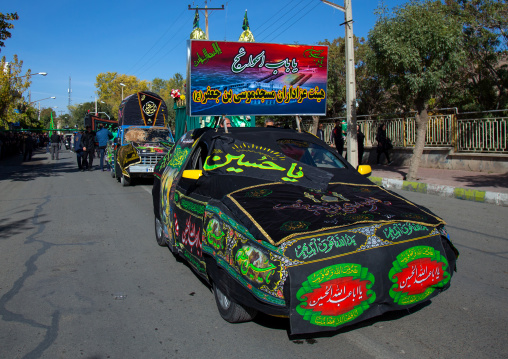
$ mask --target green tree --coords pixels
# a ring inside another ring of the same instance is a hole
[[[51,112],[53,112],[53,118],[57,117],[52,108],[41,108],[40,117],[40,124],[41,128],[48,129],[49,129],[49,127],[51,119]]]
[[[326,108],[327,116],[334,117],[344,114],[346,102],[346,83],[345,78],[346,74],[345,61],[345,43],[344,38],[337,38],[330,42],[327,38],[318,44],[328,46],[328,68],[327,91],[327,100]]]
[[[1,47],[5,47],[5,45],[4,40],[5,40],[11,37],[11,34],[9,30],[14,28],[14,26],[10,21],[18,20],[19,18],[17,12],[13,13],[5,13],[7,14],[0,13],[0,53],[1,51]]]
[[[163,98],[165,100],[170,97],[170,93],[168,89],[168,80],[164,80],[160,78],[154,78],[151,83],[152,85],[151,87],[153,92],[157,94]]]
[[[448,83],[448,89],[444,93],[444,98],[448,106],[455,106],[467,111],[502,109],[508,107],[508,67],[507,63],[508,55],[507,49],[508,41],[508,5],[506,0],[447,0],[445,9],[448,15],[456,18],[463,24],[464,46],[466,53],[466,60],[461,68]]]
[[[84,128],[84,121],[86,114],[95,114],[95,102],[92,101],[69,106],[68,108],[70,113],[71,118],[68,124],[70,127],[74,127],[76,125],[80,128]],[[98,116],[104,119],[108,119],[108,117],[103,114],[104,112],[110,116],[109,119],[113,120],[117,120],[117,118],[111,114],[113,114],[111,107],[108,103],[104,104],[99,101],[98,100],[97,105]]]
[[[74,122],[70,114],[63,114],[58,117],[58,122],[61,127],[64,128],[68,127],[69,128],[74,128],[77,124],[75,120]]]
[[[329,47],[328,52],[328,68],[327,91],[327,117],[335,117],[345,115],[346,99],[346,75],[345,52],[345,39],[341,37],[335,39],[331,42],[327,39],[318,43],[321,45],[326,45]],[[359,38],[355,36],[354,39],[355,64],[356,72],[356,79],[358,79],[360,74],[359,70],[365,63],[365,58],[368,48],[364,38]],[[358,90],[358,82],[357,87]]]
[[[7,62],[5,57],[3,57],[0,63],[0,121],[0,127],[7,128],[9,123],[19,122],[20,118],[18,113],[24,102],[22,95],[25,90],[31,85],[31,70],[29,69],[24,75],[20,75],[22,70],[23,61],[19,61],[17,55],[13,55],[13,61]]]
[[[122,100],[122,87],[123,89],[123,94],[124,98],[141,91],[148,91],[149,87],[148,81],[144,80],[140,80],[136,77],[131,75],[119,74],[116,72],[108,72],[106,73],[101,73],[97,75],[95,85],[97,89],[96,93],[98,97],[98,102],[103,101],[111,107],[112,113],[116,115],[118,112],[119,106]],[[126,85],[121,87],[120,83]]]
[[[461,24],[453,17],[447,15],[443,4],[438,1],[431,1],[421,2],[413,1],[395,9],[393,14],[389,14],[382,8],[374,28],[369,32],[369,45],[373,51],[369,61],[382,79],[385,89],[395,90],[401,107],[411,104],[416,111],[417,137],[409,170],[406,178],[414,181],[420,163],[425,143],[425,138],[428,121],[429,100],[437,93],[442,83],[459,68],[463,61],[464,55]]]

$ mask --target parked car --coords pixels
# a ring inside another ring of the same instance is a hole
[[[240,322],[252,319],[258,311],[271,315],[289,317],[291,334],[300,334],[334,330],[390,311],[408,308],[428,300],[449,287],[458,254],[449,239],[442,220],[426,208],[417,205],[371,182],[354,168],[332,148],[311,134],[277,128],[231,128],[226,132],[222,129],[198,129],[184,134],[172,149],[156,166],[154,172],[153,198],[156,240],[160,246],[168,246],[173,253],[184,258],[195,271],[212,287],[220,315],[229,322]],[[363,172],[371,170],[368,166],[359,168]]]

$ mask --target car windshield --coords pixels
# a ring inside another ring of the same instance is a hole
[[[312,142],[289,139],[282,139],[277,141],[280,149],[286,156],[303,163],[314,167],[323,168],[346,168],[345,164],[341,161],[331,152],[327,149],[319,145]]]
[[[132,127],[134,128],[129,128],[125,130],[124,137],[126,141],[137,143],[155,142],[168,141],[169,131],[167,128],[160,127],[156,128],[146,128]]]

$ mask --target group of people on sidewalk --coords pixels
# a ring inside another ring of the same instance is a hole
[[[388,165],[392,164],[389,151],[393,148],[391,141],[387,136],[386,131],[386,125],[382,123],[379,126],[376,134],[377,148],[377,164],[380,165],[381,154],[384,154],[386,158]],[[345,141],[347,134],[347,125],[345,119],[337,120],[334,128],[332,132],[333,144],[334,142],[337,152],[342,156],[343,154]],[[360,165],[362,162],[364,151],[364,147],[365,135],[363,134],[359,125],[357,125],[357,134],[358,156],[358,164]],[[324,141],[323,124],[319,124],[319,127],[317,131],[317,137]],[[347,160],[347,155],[345,157]]]
[[[93,132],[90,126],[86,126],[84,133],[78,132],[74,134],[74,151],[76,155],[78,167],[81,172],[86,170],[91,171],[93,167],[93,161],[96,148],[96,141],[98,144],[100,163],[100,170],[105,172],[104,163],[104,158],[107,146],[109,140],[113,138],[113,134],[101,124],[97,133]],[[108,162],[107,164],[107,170],[110,170]]]
[[[32,158],[33,150],[39,147],[44,147],[49,140],[47,134],[28,132],[21,132],[8,131],[4,132],[0,132],[0,160],[16,155],[23,155],[23,161],[30,161]]]

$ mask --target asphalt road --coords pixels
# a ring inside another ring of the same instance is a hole
[[[288,337],[288,320],[261,316],[253,322],[233,325],[224,321],[218,313],[212,293],[184,263],[177,261],[168,249],[157,246],[154,236],[150,183],[124,188],[109,176],[109,172],[76,172],[73,153],[63,152],[60,160],[51,162],[42,153],[36,153],[34,161],[21,165],[3,161],[0,168],[0,358],[221,358],[490,358],[506,358],[508,317],[508,208],[401,191],[402,195],[429,208],[446,219],[452,240],[461,253],[450,289],[410,313],[406,311],[388,314],[329,336],[310,338]]]

